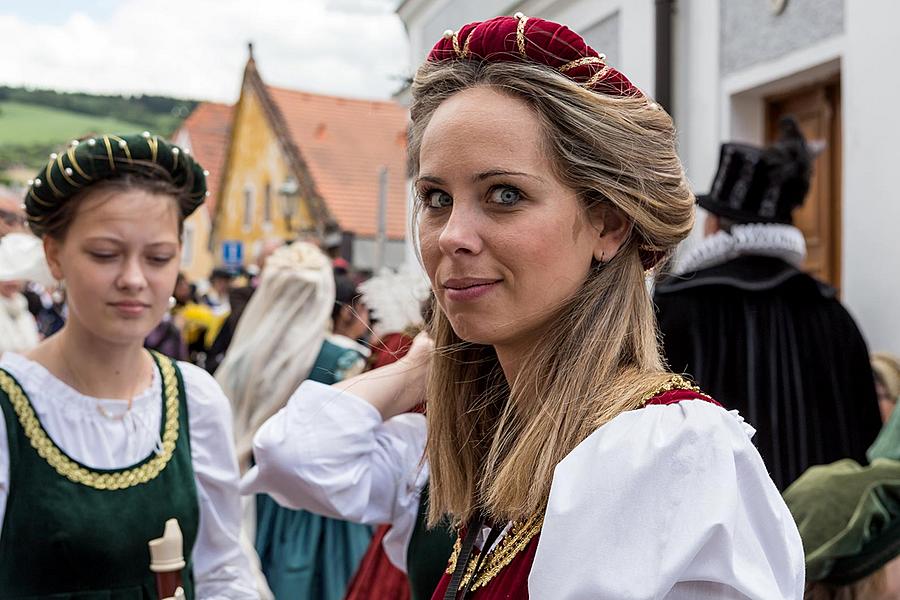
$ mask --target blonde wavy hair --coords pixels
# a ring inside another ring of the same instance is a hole
[[[419,172],[419,154],[425,129],[438,106],[456,93],[477,86],[489,86],[529,104],[542,130],[556,177],[580,195],[586,210],[602,202],[612,206],[631,222],[631,233],[612,261],[590,270],[581,288],[550,317],[553,325],[533,347],[513,382],[506,381],[493,348],[460,340],[440,308],[436,310],[430,327],[437,349],[428,380],[428,426],[427,457],[431,468],[429,520],[433,525],[447,516],[458,525],[479,510],[495,521],[512,520],[543,514],[556,465],[592,432],[621,413],[639,407],[647,395],[669,379],[659,349],[654,311],[641,258],[667,255],[692,230],[694,200],[675,150],[675,131],[670,115],[644,97],[613,97],[594,93],[547,67],[531,63],[454,61],[423,64],[413,81],[409,154],[413,177]]]

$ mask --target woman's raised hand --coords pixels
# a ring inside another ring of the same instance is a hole
[[[394,363],[359,375],[333,385],[333,387],[351,392],[373,405],[382,415],[385,420],[402,413],[411,411],[414,407],[424,401],[426,385],[434,344],[426,332],[422,332],[416,336],[407,355]]]

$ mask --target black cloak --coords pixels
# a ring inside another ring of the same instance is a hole
[[[881,426],[873,378],[866,344],[851,316],[836,298],[836,291],[776,257],[742,256],[720,265],[665,279],[656,287],[655,296],[665,355],[672,370],[690,375],[704,391],[730,409],[737,409],[757,431],[755,442],[777,487],[782,491],[808,467],[849,457],[862,463]]]

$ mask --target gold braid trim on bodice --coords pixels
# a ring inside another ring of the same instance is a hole
[[[161,373],[165,402],[164,429],[162,439],[162,452],[136,467],[110,472],[98,472],[85,467],[72,460],[56,445],[43,428],[25,393],[12,377],[0,369],[0,389],[7,395],[27,438],[31,445],[44,460],[61,475],[74,482],[100,490],[120,490],[148,482],[158,476],[173,456],[179,433],[179,398],[178,383],[173,360],[153,352]]]
[[[486,585],[505,567],[511,563],[517,554],[524,550],[532,539],[540,532],[543,522],[543,515],[536,517],[514,521],[507,532],[500,539],[494,547],[490,549],[484,559],[481,570],[469,589],[473,591]],[[454,572],[461,549],[460,535],[457,537],[446,571],[449,575]],[[478,554],[473,552],[471,556],[462,580],[461,585],[465,586],[472,577],[477,561]]]

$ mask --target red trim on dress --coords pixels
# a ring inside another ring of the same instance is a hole
[[[665,392],[647,401],[645,406],[654,405],[669,405],[678,403],[687,400],[700,400],[708,402],[720,407],[723,406],[712,398],[701,393],[685,389],[677,389]]]
[[[478,589],[468,595],[471,600],[528,600],[528,579],[535,556],[539,537],[539,533],[529,543],[527,547],[513,558],[512,562],[502,569],[485,587]],[[675,389],[658,395],[646,402],[644,406],[655,405],[670,405],[685,401],[701,400],[721,407],[722,405],[710,397],[698,392],[687,389]],[[432,600],[442,600],[452,575],[445,573],[432,596]],[[460,531],[460,536],[464,536],[464,531]],[[473,551],[473,560],[477,554]]]

